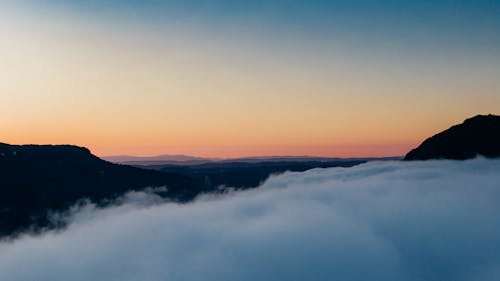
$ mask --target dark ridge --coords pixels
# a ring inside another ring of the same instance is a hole
[[[216,190],[219,186],[224,186],[239,189],[253,188],[258,186],[272,175],[283,173],[288,171],[297,172],[301,172],[316,168],[345,167],[350,167],[367,162],[366,160],[358,159],[340,159],[332,161],[282,161],[260,162],[222,162],[208,163],[196,165],[169,165],[149,166],[150,168],[173,173],[189,176],[203,183],[206,190]]]
[[[500,157],[500,116],[491,115],[479,115],[465,120],[462,124],[456,125],[427,139],[419,146],[411,151],[405,156],[404,160],[416,160],[445,159],[462,160],[474,158],[479,155],[490,158]]]
[[[129,166],[113,164],[95,156],[86,148],[68,145],[11,145],[0,142],[0,236],[5,236],[24,230],[29,227],[39,228],[51,226],[46,216],[47,210],[62,210],[72,205],[82,198],[87,198],[95,202],[103,202],[132,190],[142,190],[147,187],[155,187],[166,186],[168,190],[159,195],[179,201],[188,201],[201,192],[199,184],[189,177],[172,173],[149,170]]]

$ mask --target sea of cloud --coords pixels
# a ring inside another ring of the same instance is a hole
[[[218,280],[458,280],[500,280],[500,160],[479,159],[465,161],[391,162],[373,162],[350,168],[317,169],[302,173],[288,173],[273,177],[257,189],[220,195],[206,195],[189,204],[182,205],[163,201],[152,192],[136,192],[127,194],[110,207],[99,208],[90,203],[79,205],[53,218],[70,222],[67,229],[35,236],[26,234],[18,239],[0,242],[0,280],[54,281],[59,280]]]

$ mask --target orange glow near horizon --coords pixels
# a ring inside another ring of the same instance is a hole
[[[134,145],[114,145],[108,146],[96,145],[96,146],[75,142],[62,143],[42,142],[36,144],[72,144],[86,147],[90,149],[92,153],[100,157],[121,155],[136,156],[178,155],[187,155],[196,157],[215,158],[232,158],[262,156],[304,156],[327,157],[339,157],[343,158],[354,157],[379,157],[402,156],[406,154],[410,149],[414,148],[417,144],[391,144],[357,145],[308,146],[208,146],[160,146]],[[33,144],[31,143],[22,143],[14,142],[10,144]]]

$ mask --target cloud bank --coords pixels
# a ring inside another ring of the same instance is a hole
[[[500,280],[500,160],[477,159],[462,162],[446,161],[414,162],[374,162],[351,168],[317,169],[302,173],[289,173],[271,178],[258,189],[221,196],[205,196],[186,206],[165,202],[149,193],[131,193],[120,199],[115,206],[101,209],[89,204],[74,208],[62,217],[71,223],[63,232],[50,232],[35,237],[27,235],[16,240],[0,242],[0,280],[52,281],[57,280],[384,280]]]

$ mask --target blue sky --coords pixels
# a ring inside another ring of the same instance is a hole
[[[300,36],[315,36],[337,41],[340,34],[356,39],[368,39],[372,42],[390,42],[386,44],[430,45],[429,41],[438,46],[486,50],[498,47],[500,35],[500,1],[441,0],[435,1],[376,1],[372,0],[306,1],[291,0],[287,1],[230,1],[226,0],[212,1],[99,1],[39,1],[37,5],[42,5],[47,9],[62,9],[69,13],[77,13],[91,17],[99,17],[118,18],[141,22],[145,24],[167,24],[180,21],[186,21],[198,24],[200,28],[222,28],[233,25],[233,28],[253,28],[262,33],[285,33]]]

